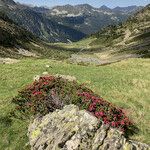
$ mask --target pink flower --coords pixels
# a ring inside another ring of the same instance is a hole
[[[113,121],[112,123],[111,121],[111,126],[114,127],[116,127],[116,123]]]
[[[43,85],[48,85],[48,82],[44,82]]]
[[[35,97],[37,95],[41,95],[43,93],[40,91],[35,91],[32,93]]]
[[[90,103],[89,110],[90,111],[94,111],[95,109],[95,105],[91,104]]]
[[[99,112],[95,112],[95,116],[98,118],[102,117],[101,116],[100,117]]]
[[[120,124],[123,125],[125,125],[125,122],[122,120]]]
[[[101,117],[104,116],[104,112],[100,111],[102,112],[99,112],[99,114]]]
[[[91,98],[91,95],[88,93],[84,93],[84,96],[89,99]]]
[[[110,124],[109,121],[104,121],[104,124]]]

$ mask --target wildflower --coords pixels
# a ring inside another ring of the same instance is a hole
[[[120,124],[123,125],[125,125],[125,122],[122,120]]]
[[[35,97],[37,95],[41,95],[43,93],[40,91],[35,91],[32,93]]]
[[[95,105],[91,104],[90,103],[89,110],[90,111],[94,111],[95,109]]]
[[[104,112],[95,112],[95,116],[99,118],[103,117],[104,116]]]
[[[43,82],[43,85],[48,85],[50,83],[46,82]]]
[[[102,112],[99,112],[99,114],[102,118],[104,116],[104,112],[100,111]]]

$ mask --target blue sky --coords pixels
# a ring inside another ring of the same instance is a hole
[[[15,0],[15,1],[26,4],[30,4],[38,6],[43,6],[52,7],[58,5],[62,5],[69,4],[73,5],[80,4],[88,3],[89,4],[96,7],[101,7],[99,6],[105,5],[109,7],[123,6],[138,5],[146,5],[150,3],[150,0]]]

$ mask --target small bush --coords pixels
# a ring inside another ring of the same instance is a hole
[[[102,121],[105,123],[103,124],[109,124],[110,126],[119,128],[123,131],[124,131],[129,128],[132,124],[129,120],[127,116],[125,114],[122,109],[116,107],[112,104],[108,102],[102,98],[99,97],[94,95],[94,93],[83,92],[78,94],[79,95],[81,99],[81,102],[80,106],[85,109],[89,111],[98,118]]]
[[[101,98],[95,94],[91,90],[87,88],[83,85],[79,85],[77,82],[73,81],[69,81],[66,79],[60,77],[48,76],[43,76],[45,77],[40,77],[40,79],[39,80],[34,82],[21,91],[19,93],[13,100],[13,102],[18,106],[15,108],[27,116],[39,114],[38,113],[44,115],[57,109],[61,109],[64,105],[73,104],[78,105],[81,109],[85,109],[90,112],[106,124],[109,124],[110,126],[119,128],[123,131],[127,130],[128,129],[133,125],[129,120],[125,114],[122,109],[115,107],[114,105],[107,101]]]

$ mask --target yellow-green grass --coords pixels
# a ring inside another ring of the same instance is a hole
[[[66,48],[70,49],[68,48],[73,48],[84,49],[82,48],[86,49],[91,48],[90,43],[91,43],[97,38],[90,37],[85,39],[84,39],[77,42],[69,43],[68,44],[64,43],[59,43],[51,44],[50,42],[50,45],[55,45],[60,46]],[[91,47],[94,48],[94,46]]]
[[[150,59],[131,59],[124,61],[105,66],[83,66],[70,64],[64,63],[66,62],[53,61],[45,59],[22,59],[19,63],[13,64],[0,64],[0,140],[0,150],[6,150],[4,149],[13,150],[18,150],[29,149],[26,143],[28,142],[27,133],[27,129],[29,122],[28,120],[21,120],[14,118],[10,121],[9,112],[14,109],[14,105],[11,103],[11,99],[16,95],[17,95],[17,91],[21,89],[26,85],[32,82],[34,75],[39,75],[46,71],[47,71],[51,74],[60,74],[71,75],[76,77],[80,83],[86,83],[86,86],[93,90],[102,97],[120,107],[126,109],[127,113],[131,119],[135,122],[136,126],[139,128],[139,132],[130,138],[143,142],[150,143],[150,128],[149,124],[150,118]],[[50,67],[46,69],[46,65],[50,65]]]

